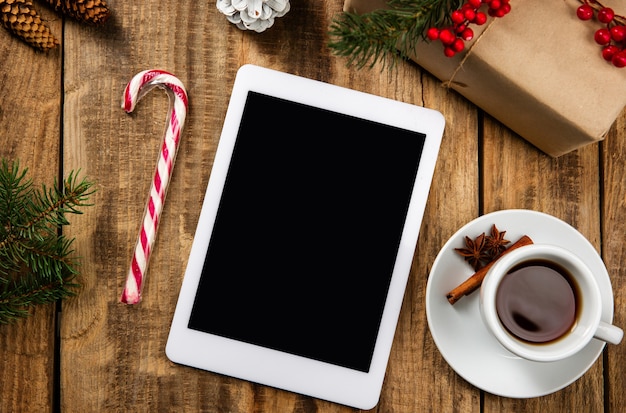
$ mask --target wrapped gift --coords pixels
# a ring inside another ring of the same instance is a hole
[[[588,144],[602,140],[626,104],[626,68],[618,68],[601,58],[601,47],[594,40],[594,32],[603,26],[597,21],[580,21],[575,10],[582,4],[577,0],[546,1],[542,0],[511,0],[511,13],[502,18],[490,19],[482,26],[471,25],[475,33],[473,40],[466,42],[465,50],[451,58],[445,57],[441,42],[420,41],[411,57],[415,62],[525,139],[549,155],[556,157]],[[344,11],[363,13],[387,6],[385,0],[345,0]],[[605,6],[614,8],[617,13],[626,13],[626,5],[621,0],[602,0]]]

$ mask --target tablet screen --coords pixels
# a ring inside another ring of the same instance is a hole
[[[188,328],[364,372],[369,370],[389,286],[426,136],[419,133],[255,92],[249,90],[188,324]]]

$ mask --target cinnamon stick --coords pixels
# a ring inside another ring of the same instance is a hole
[[[478,289],[491,266],[498,260],[497,259],[487,264],[458,286],[449,292],[446,296],[450,304],[454,304],[465,295],[468,295]],[[533,244],[532,239],[525,235],[501,253],[500,257],[515,249],[528,245]]]

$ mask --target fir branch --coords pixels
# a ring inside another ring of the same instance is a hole
[[[60,184],[55,180],[53,188],[48,188],[43,184],[41,190],[33,192],[33,201],[25,204],[25,208],[24,215],[31,219],[21,224],[21,229],[25,231],[28,237],[32,236],[42,231],[51,230],[56,234],[57,227],[68,225],[69,223],[65,216],[68,213],[83,214],[78,208],[85,206],[91,206],[86,201],[94,192],[90,190],[92,183],[86,180],[78,181],[77,176],[72,170],[67,179]]]
[[[32,181],[26,178],[27,169],[20,171],[18,163],[9,164],[5,159],[0,164],[0,324],[29,315],[28,306],[52,302],[75,294],[76,285],[73,281],[78,273],[76,269],[77,263],[71,256],[74,252],[72,248],[73,239],[66,238],[62,233],[62,227],[69,224],[66,214],[81,214],[81,207],[92,205],[87,200],[93,194],[92,183],[86,179],[78,179],[78,174],[71,171],[68,177],[60,182],[55,181],[53,187],[48,188],[44,185],[38,190],[32,188]]]
[[[12,231],[12,223],[18,221],[21,213],[21,211],[14,206],[20,204],[22,200],[30,198],[32,193],[32,181],[25,179],[27,170],[19,171],[19,164],[17,161],[10,166],[7,161],[3,159],[0,163],[0,222],[2,225],[0,228],[0,249],[4,241]]]
[[[450,12],[458,8],[463,4],[464,0],[388,0],[389,9],[380,9],[360,15],[349,12],[343,12],[333,20],[329,32],[331,39],[328,45],[335,55],[348,58],[348,65],[355,65],[359,69],[366,66],[373,67],[376,63],[381,62],[383,66],[393,67],[398,56],[403,59],[407,59],[420,40],[425,40],[425,31],[431,27],[438,27],[450,24]]]
[[[72,283],[74,276],[69,276],[62,280],[56,279],[45,282],[41,277],[31,273],[22,276],[11,283],[0,285],[0,324],[6,324],[11,322],[18,318],[23,318],[29,315],[30,306],[51,303],[75,295],[75,290],[79,285]]]

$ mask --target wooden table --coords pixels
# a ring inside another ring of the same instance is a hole
[[[604,258],[615,291],[615,322],[626,327],[626,250],[623,246],[626,224],[626,146],[626,111],[621,115],[605,140],[556,159],[545,155],[412,63],[400,62],[396,72],[348,68],[345,60],[333,56],[327,47],[329,23],[342,9],[342,0],[292,0],[292,10],[263,35],[241,31],[229,23],[215,8],[215,2],[145,0],[140,2],[108,1],[114,16],[104,27],[94,28],[61,18],[40,2],[34,2],[62,44],[53,53],[39,54],[3,30],[0,51],[0,123],[2,130],[0,157],[19,161],[35,182],[51,184],[53,179],[75,169],[96,182],[97,191],[83,216],[73,216],[65,234],[75,238],[76,255],[81,257],[80,295],[61,304],[35,308],[31,317],[10,325],[0,325],[0,412],[155,412],[178,411],[231,412],[351,412],[351,408],[174,364],[166,359],[164,348],[236,70],[244,63],[252,63],[435,109],[445,114],[447,125],[381,397],[375,412],[489,412],[494,411],[619,412],[626,402],[626,345],[609,347],[581,379],[555,394],[528,400],[497,397],[477,389],[456,374],[442,358],[428,330],[425,311],[425,290],[430,268],[442,245],[460,226],[487,212],[519,207],[549,213],[571,224],[590,240]],[[146,96],[131,116],[119,108],[123,89],[135,72],[157,67],[172,71],[185,83],[190,97],[190,109],[148,276],[143,303],[130,307],[119,303],[160,144],[167,107],[166,95],[157,91]]]

